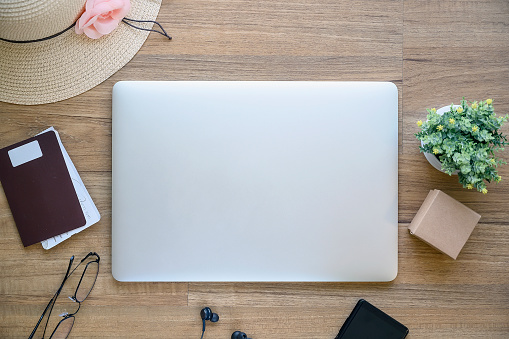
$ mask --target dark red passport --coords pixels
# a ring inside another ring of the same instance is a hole
[[[25,247],[85,225],[86,221],[64,159],[56,135],[52,130],[7,147],[0,150],[0,180],[23,244]]]

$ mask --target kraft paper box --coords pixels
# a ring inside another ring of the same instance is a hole
[[[455,260],[478,222],[481,216],[461,203],[439,190],[431,190],[408,228],[410,233],[452,258]]]

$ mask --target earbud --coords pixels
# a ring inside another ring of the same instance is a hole
[[[202,320],[209,320],[212,322],[216,322],[220,319],[219,318],[218,314],[212,312],[210,308],[208,307],[206,307],[202,309],[200,313]]]
[[[202,338],[205,331],[206,321],[206,320],[210,320],[212,322],[218,322],[219,318],[218,314],[212,312],[212,310],[208,307],[206,307],[202,309],[200,313],[202,320],[203,324],[202,331]]]
[[[245,333],[240,331],[236,331],[232,333],[231,339],[249,339]]]

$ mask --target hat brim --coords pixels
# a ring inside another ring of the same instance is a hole
[[[70,98],[85,92],[103,82],[130,61],[142,46],[150,32],[136,29],[121,22],[113,32],[98,39],[91,39],[83,34],[77,35],[73,28],[54,38],[39,42],[20,44],[0,41],[0,101],[18,104],[31,105],[55,102]],[[127,17],[138,20],[156,20],[161,4],[161,0],[131,0],[131,9]]]

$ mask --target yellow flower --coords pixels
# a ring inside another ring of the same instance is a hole
[[[467,184],[466,188],[467,186],[467,189],[473,189],[473,185],[471,184]]]
[[[474,132],[478,131],[478,127],[477,126],[473,126],[472,129],[473,133]]]
[[[451,118],[450,117],[449,122],[451,125],[454,125],[455,121],[455,119]]]
[[[420,121],[417,121],[417,125],[420,127],[421,127],[423,123],[422,120],[418,120]]]
[[[459,107],[455,110],[459,113],[462,113],[463,111],[463,110],[462,106]]]
[[[478,103],[476,102],[474,102],[471,107],[474,109],[477,109],[478,107]]]
[[[500,182],[502,179],[502,177],[501,176],[497,176],[496,181],[496,182]]]
[[[437,128],[438,131],[442,131],[444,127],[443,125],[438,125]]]
[[[488,192],[488,191],[485,187],[484,190],[483,188],[481,192],[484,194],[487,194]]]
[[[437,148],[433,148],[433,152],[432,150],[433,154],[435,154],[435,155],[439,153],[439,150]]]
[[[486,102],[486,104],[491,105],[493,100],[491,99],[487,99]]]
[[[436,113],[436,108],[432,108],[431,111],[432,113]]]
[[[490,159],[490,161],[493,165],[494,164],[496,163],[495,159],[491,158],[493,159]]]

